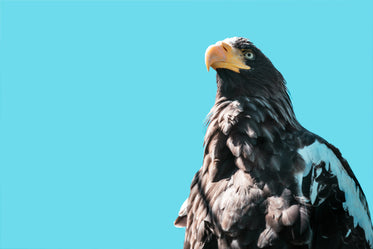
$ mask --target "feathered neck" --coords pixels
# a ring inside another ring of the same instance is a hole
[[[246,99],[257,100],[266,105],[266,110],[276,114],[284,125],[289,125],[294,128],[299,128],[300,126],[296,118],[286,86],[286,82],[280,73],[270,76],[267,73],[266,77],[257,72],[254,77],[246,78],[239,74],[235,74],[228,72],[225,70],[218,70],[217,79],[217,90],[215,106],[224,101],[229,100],[239,100]],[[215,109],[214,107],[211,112]]]

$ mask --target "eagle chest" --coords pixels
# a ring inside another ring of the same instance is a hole
[[[293,173],[302,170],[304,166],[295,149],[296,145],[287,142],[294,135],[285,130],[285,126],[270,104],[261,99],[251,100],[246,98],[237,100],[223,100],[214,107],[210,116],[210,121],[205,139],[205,151],[204,162],[201,172],[201,185],[206,194],[206,199],[210,208],[213,223],[217,224],[221,233],[225,233],[232,237],[258,239],[263,246],[277,238],[284,225],[289,226],[293,225],[299,217],[301,212],[307,215],[306,205],[299,205],[300,201],[293,198],[299,194],[299,187]],[[247,233],[253,233],[249,237]]]
[[[278,114],[275,108],[264,99],[257,99],[241,98],[237,100],[227,100],[223,99],[215,105],[210,114],[209,124],[205,138],[205,146],[204,163],[202,168],[204,173],[208,173],[208,177],[210,181],[215,182],[229,178],[234,175],[237,170],[241,170],[246,173],[249,178],[243,185],[251,186],[255,183],[262,182],[270,184],[271,191],[278,194],[279,185],[271,186],[274,184],[279,184],[287,187],[296,186],[294,174],[304,169],[304,163],[297,152],[301,139],[297,136],[296,131],[287,130],[284,117]]]

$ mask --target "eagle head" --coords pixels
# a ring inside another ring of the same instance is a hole
[[[205,61],[208,71],[211,67],[217,71],[217,81],[220,94],[226,97],[241,96],[257,96],[270,97],[279,93],[284,94],[286,90],[284,78],[271,62],[252,42],[245,38],[239,37],[234,37],[226,39],[208,47],[205,54]]]

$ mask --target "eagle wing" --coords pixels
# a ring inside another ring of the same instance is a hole
[[[368,206],[363,192],[357,180],[347,162],[336,148],[319,137],[313,143],[298,150],[305,163],[305,168],[303,172],[299,174],[299,186],[301,194],[309,200],[311,205],[311,217],[310,224],[312,228],[312,248],[345,249],[359,249],[372,248],[373,236],[373,231]]]

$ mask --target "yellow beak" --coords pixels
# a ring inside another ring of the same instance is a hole
[[[208,72],[210,67],[214,68],[212,69],[223,68],[228,69],[238,73],[240,72],[239,69],[250,69],[250,66],[247,66],[244,62],[244,57],[242,53],[239,49],[234,48],[229,44],[223,41],[221,41],[213,45],[209,46],[206,51],[205,56],[205,61]]]

